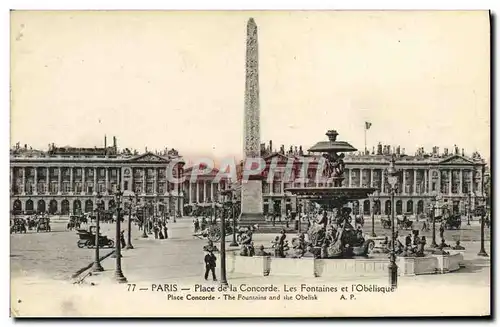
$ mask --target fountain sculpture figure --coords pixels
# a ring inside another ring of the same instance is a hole
[[[308,151],[322,153],[324,164],[323,175],[326,179],[326,187],[292,187],[285,190],[301,198],[312,201],[322,206],[323,216],[319,223],[311,225],[307,233],[309,238],[308,244],[304,244],[304,240],[300,238],[296,241],[295,254],[300,257],[306,254],[304,248],[311,252],[315,257],[328,258],[349,258],[355,256],[366,256],[374,244],[373,240],[365,240],[361,228],[357,229],[351,224],[352,220],[351,215],[352,209],[345,206],[354,200],[365,199],[377,189],[369,187],[343,187],[345,165],[344,160],[344,152],[352,152],[358,150],[346,142],[337,140],[338,132],[330,129],[326,134],[329,141],[320,141]],[[329,224],[327,216],[327,210],[333,211],[334,215]]]

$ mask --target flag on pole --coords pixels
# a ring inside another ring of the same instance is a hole
[[[365,122],[365,130],[371,129],[370,128],[372,124],[371,122]]]

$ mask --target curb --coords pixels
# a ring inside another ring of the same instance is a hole
[[[91,262],[91,263],[75,272],[71,277],[72,278],[76,278],[82,274],[84,272],[92,267],[94,262]],[[111,251],[105,255],[100,257],[99,259],[99,263],[100,262],[107,258],[116,252],[113,250]]]

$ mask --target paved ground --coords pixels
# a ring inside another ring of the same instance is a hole
[[[56,279],[66,279],[73,273],[87,263],[92,261],[94,256],[94,250],[85,248],[81,249],[77,247],[78,236],[75,231],[70,231],[66,230],[66,223],[59,223],[51,223],[52,232],[41,232],[29,231],[25,234],[11,234],[11,249],[10,253],[11,261],[11,274],[12,278],[20,276],[44,276]],[[102,229],[102,233],[114,239],[113,225],[107,224],[103,224]],[[109,249],[103,249],[99,252],[102,255],[110,251]]]
[[[165,292],[151,292],[153,284],[175,284],[180,288],[193,289],[194,284],[219,286],[216,282],[205,282],[202,277],[204,267],[202,248],[206,241],[192,237],[192,219],[187,217],[169,224],[169,240],[154,240],[152,236],[143,240],[139,231],[133,227],[133,244],[135,249],[123,251],[122,269],[130,284],[136,284],[136,291],[131,291],[128,285],[116,284],[113,279],[115,260],[111,258],[105,259],[102,264],[106,271],[100,274],[87,277],[81,285],[74,285],[67,279],[73,272],[92,261],[94,251],[86,249],[78,249],[76,245],[77,233],[64,231],[64,224],[54,224],[52,233],[36,233],[11,236],[12,306],[14,314],[23,315],[124,315],[183,315],[196,312],[200,315],[211,315],[210,306],[202,305],[200,301],[174,301],[167,299]],[[438,314],[452,310],[457,314],[487,314],[489,306],[489,258],[481,258],[476,255],[479,250],[479,242],[465,242],[467,267],[459,272],[451,274],[400,278],[397,295],[379,295],[370,293],[356,294],[356,308],[363,307],[363,311],[355,310],[340,300],[340,294],[319,294],[320,301],[295,301],[290,302],[274,301],[259,302],[255,301],[223,302],[225,306],[234,307],[228,314],[243,310],[270,315],[280,313],[286,306],[288,315],[311,315],[312,311],[320,315],[383,314],[403,313]],[[387,286],[387,278],[351,280],[347,279],[329,280],[318,278],[311,279],[276,276],[261,277],[242,274],[228,274],[230,284],[268,285],[273,283],[281,286],[286,283],[295,286],[305,283],[309,285],[350,285],[354,283]],[[273,235],[256,234],[254,238],[255,243],[268,245]],[[477,224],[469,229],[457,232],[476,240]],[[104,234],[113,235],[113,225],[103,225]],[[190,291],[179,291],[175,294],[186,296]],[[397,310],[398,305],[405,303],[401,310]],[[137,291],[143,286],[149,291]],[[52,295],[47,302],[47,293]],[[489,241],[486,248],[489,253]],[[369,230],[365,224],[365,231]]]

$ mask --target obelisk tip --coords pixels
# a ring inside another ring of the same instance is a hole
[[[248,25],[256,25],[255,20],[253,18],[249,18],[248,23]]]

